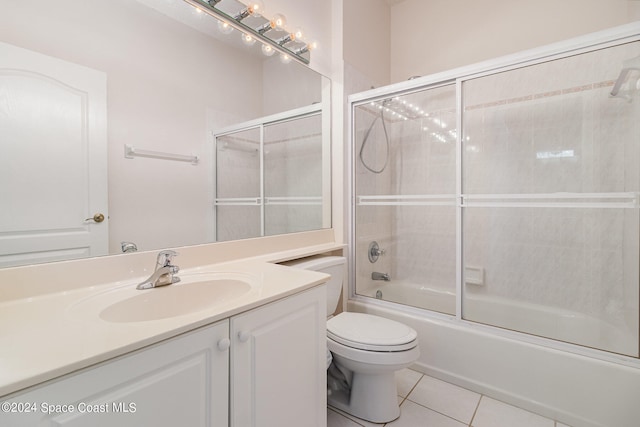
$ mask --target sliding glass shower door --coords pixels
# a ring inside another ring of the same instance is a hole
[[[355,134],[355,188],[357,293],[450,314],[455,314],[456,264],[456,92],[454,84],[445,84],[440,86],[377,100],[356,107],[354,112]]]
[[[466,80],[462,84],[463,114],[463,238],[465,274],[470,267],[484,274],[482,283],[464,282],[463,317],[469,320],[630,355],[638,355],[639,223],[638,196],[640,188],[640,100],[609,97],[623,60],[640,55],[639,42],[586,53]]]
[[[495,66],[478,67],[476,71],[454,70],[444,79],[381,95],[378,89],[372,97],[352,102],[354,262],[355,294],[451,315],[461,322],[471,322],[634,357],[640,354],[640,71],[627,64],[640,63],[640,41],[618,42],[571,51]]]

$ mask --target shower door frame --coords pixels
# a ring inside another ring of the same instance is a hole
[[[506,338],[576,354],[633,367],[640,368],[640,357],[629,356],[552,339],[467,320],[462,317],[463,285],[463,260],[462,215],[466,197],[462,194],[462,175],[463,107],[462,86],[464,82],[472,79],[590,52],[627,43],[640,41],[640,23],[636,22],[518,53],[378,88],[348,96],[348,148],[347,152],[348,176],[348,210],[349,276],[348,297],[350,301],[362,302],[383,307],[393,307],[405,313],[433,318],[441,321],[452,322],[466,328],[470,328]],[[376,299],[356,294],[356,229],[355,225],[357,204],[355,163],[357,158],[354,121],[356,108],[362,105],[394,96],[400,96],[437,87],[446,84],[456,84],[456,125],[458,130],[456,139],[456,315],[443,314],[429,310]],[[634,202],[637,208],[637,195]]]

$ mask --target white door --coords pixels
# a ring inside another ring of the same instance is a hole
[[[0,42],[0,267],[108,254],[106,97],[106,74],[32,51]],[[105,218],[101,223],[99,214]]]

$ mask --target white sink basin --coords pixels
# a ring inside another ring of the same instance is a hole
[[[227,304],[254,291],[257,287],[257,279],[245,273],[205,273],[179,274],[181,281],[171,285],[143,290],[136,290],[137,282],[104,291],[80,301],[68,309],[72,317],[86,319],[86,316],[97,316],[103,320],[112,323],[122,323],[158,320],[190,314]]]

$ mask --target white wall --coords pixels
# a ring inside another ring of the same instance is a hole
[[[404,81],[412,75],[425,75],[536,47],[630,22],[637,18],[638,2],[623,0],[538,0],[532,1],[486,0],[471,1],[459,0],[405,0],[391,7],[391,82]]]
[[[384,0],[346,0],[344,4],[344,17],[346,24],[344,28],[344,38],[343,43],[345,60],[350,66],[369,77],[372,86],[382,86],[390,83],[390,72],[391,68],[390,55],[391,42],[390,25],[390,7]]]

